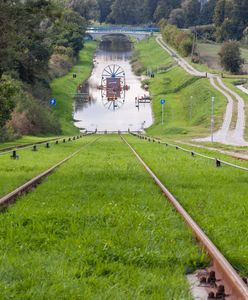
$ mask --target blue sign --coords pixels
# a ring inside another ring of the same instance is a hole
[[[161,105],[164,105],[166,101],[163,99],[161,99],[160,102]]]
[[[50,106],[55,106],[56,104],[57,103],[55,98],[51,98],[49,101]]]

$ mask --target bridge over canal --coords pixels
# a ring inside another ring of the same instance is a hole
[[[144,26],[120,26],[112,25],[110,26],[92,26],[88,27],[86,33],[91,37],[94,39],[98,39],[101,38],[106,35],[117,34],[121,34],[136,38],[139,40],[143,39],[148,36],[149,36],[154,33],[160,31],[158,27]]]

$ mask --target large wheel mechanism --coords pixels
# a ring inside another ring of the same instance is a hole
[[[112,110],[116,110],[118,109],[124,104],[125,100],[125,91],[130,87],[126,86],[125,75],[123,68],[118,65],[113,64],[106,67],[105,67],[102,73],[101,83],[101,87],[100,85],[102,100],[103,104],[107,109]]]

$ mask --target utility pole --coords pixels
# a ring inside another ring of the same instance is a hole
[[[211,141],[213,144],[214,140],[214,135],[213,137],[214,133],[214,127],[215,123],[214,116],[214,103],[215,99],[216,98],[212,97],[212,109],[211,124]]]

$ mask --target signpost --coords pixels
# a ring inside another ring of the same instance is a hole
[[[213,137],[214,133],[214,127],[215,123],[214,116],[214,103],[215,99],[216,98],[212,97],[212,109],[211,124],[211,142],[215,141],[214,140],[214,135]]]
[[[166,102],[166,100],[162,99],[161,98],[160,103],[162,106],[162,126],[164,123],[164,106]]]
[[[51,98],[49,101],[50,106],[56,106],[57,102],[55,98]]]

